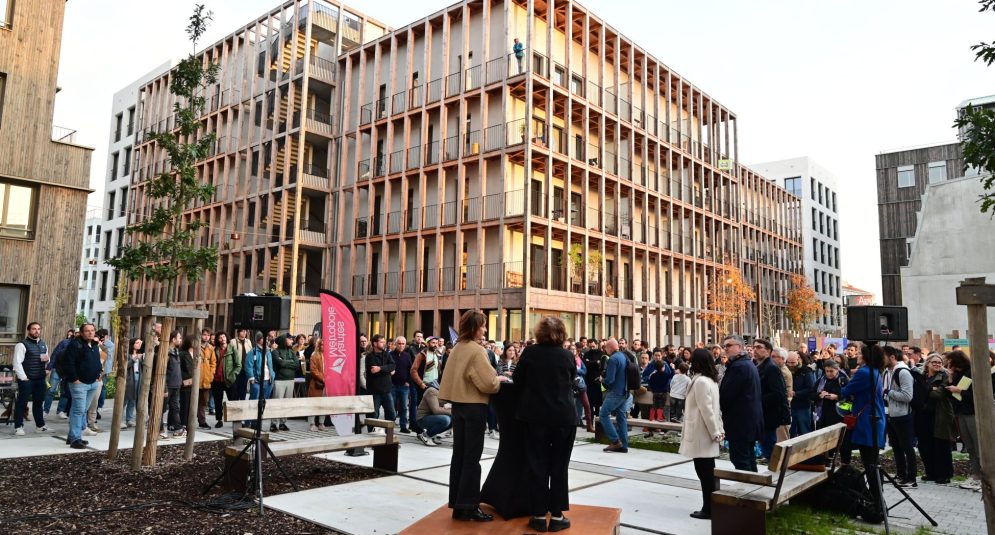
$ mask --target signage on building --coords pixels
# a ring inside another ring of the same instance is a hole
[[[952,351],[954,346],[959,346],[959,349],[970,355],[969,344],[969,340],[965,338],[943,338],[943,347],[945,352]]]
[[[733,169],[732,160],[730,159],[718,159],[718,170],[724,170],[728,171]]]

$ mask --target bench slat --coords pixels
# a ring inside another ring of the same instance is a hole
[[[838,445],[846,426],[842,422],[831,426],[780,442],[775,444],[768,467],[771,472],[779,472],[785,462],[790,467],[814,456],[828,452]]]
[[[373,396],[365,396],[346,396],[299,398],[271,399],[267,400],[264,412],[264,419],[322,415],[353,414],[361,414],[373,412]],[[252,400],[225,401],[223,420],[227,422],[246,420],[254,420],[257,415],[257,400]]]
[[[683,427],[681,423],[654,421],[655,420],[635,419],[628,419],[627,424],[630,428],[643,427],[676,431],[682,431]]]
[[[353,436],[334,438],[325,438],[302,441],[274,442],[269,444],[270,448],[275,456],[280,457],[294,455],[340,451],[354,448],[373,447],[400,443],[396,437],[389,443],[384,436],[367,436],[357,435]],[[232,457],[237,456],[242,447],[228,446],[225,451],[226,455]]]
[[[713,472],[714,477],[723,480],[734,481],[768,486],[773,485],[773,480],[774,474],[767,472],[762,473],[732,469],[715,468]]]
[[[366,418],[363,424],[373,427],[392,429],[396,426],[395,422],[381,419]]]
[[[820,483],[828,478],[828,472],[788,471],[785,476],[778,498],[778,503],[771,503],[776,489],[771,486],[754,486],[743,488],[724,489],[713,493],[713,499],[724,504],[766,510],[770,510]]]
[[[234,435],[236,438],[255,439],[255,430],[251,428],[243,427],[234,431]],[[260,437],[263,442],[268,442],[270,437],[269,432],[265,431],[260,432]]]

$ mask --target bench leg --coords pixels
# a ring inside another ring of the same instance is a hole
[[[229,470],[223,482],[225,487],[238,492],[245,492],[248,480],[252,468],[250,462],[251,460],[249,456],[245,455],[240,458],[224,455],[225,467]]]
[[[717,503],[713,498],[711,516],[711,535],[726,535],[730,534],[741,535],[766,535],[766,511],[759,509],[733,506],[722,503]]]
[[[377,469],[393,472],[398,472],[398,458],[399,444],[386,444],[372,447],[373,451],[373,467]]]

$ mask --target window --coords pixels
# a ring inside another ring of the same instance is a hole
[[[115,118],[115,142],[120,141],[122,133],[123,113],[118,113]]]
[[[0,28],[10,28],[12,24],[14,4],[14,0],[0,0]]]
[[[128,110],[128,116],[127,133],[130,137],[133,133],[134,129],[135,107],[130,107]]]
[[[118,217],[124,217],[126,214],[128,190],[126,187],[120,190],[119,198],[120,196],[120,201],[118,213]]]
[[[0,124],[2,124],[3,110],[4,93],[6,82],[6,74],[1,72],[0,72]],[[0,5],[1,5],[4,0],[0,0]]]
[[[792,177],[784,179],[784,188],[790,193],[795,196],[800,198],[802,195],[802,188],[801,177]]]
[[[132,154],[132,147],[129,146],[125,149],[122,176],[130,175],[130,162]]]
[[[820,205],[824,205],[824,198],[823,194],[824,192],[824,188],[823,186],[820,182],[818,185],[818,201]]]
[[[116,192],[108,192],[107,212],[106,219],[109,220],[113,219],[114,215],[114,209],[116,196]]]
[[[105,241],[104,246],[103,259],[106,260],[110,258],[111,238],[111,231],[107,231],[105,234]]]
[[[820,280],[820,271],[816,269],[815,271],[814,269],[814,288],[815,292],[819,292],[820,290],[819,282]]]
[[[0,285],[0,340],[11,342],[19,341],[23,336],[23,329],[26,323],[26,314],[29,290],[28,286]]]
[[[911,166],[902,166],[898,167],[898,188],[912,187],[915,186],[915,178],[914,167],[910,165]]]
[[[837,241],[838,241],[838,226],[837,222],[834,218],[832,221],[832,225],[833,239]]]
[[[814,178],[810,178],[810,191],[811,199],[814,200],[816,199],[816,182]]]
[[[37,196],[37,189],[12,183],[0,182],[0,208],[2,212],[0,216],[0,237],[5,237],[29,239],[34,239],[34,231]]]
[[[102,271],[100,277],[99,300],[103,301],[106,300],[107,295],[106,294],[108,283],[108,271]]]
[[[832,205],[831,208],[834,213],[837,213],[836,193],[832,191],[831,196]]]
[[[812,229],[813,231],[817,230],[817,217],[818,213],[814,206],[811,210],[812,214]]]
[[[826,234],[825,225],[825,218],[824,214],[820,212],[819,215],[819,232],[823,234]]]
[[[946,161],[938,161],[928,163],[928,183],[931,184],[937,183],[946,180]]]
[[[117,172],[119,161],[119,153],[115,151],[112,155],[112,160],[111,167],[109,173],[109,177],[111,181],[117,178]]]
[[[818,261],[819,242],[818,240],[813,238],[812,242],[813,248],[813,260]]]

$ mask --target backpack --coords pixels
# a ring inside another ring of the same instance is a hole
[[[625,372],[626,374],[626,386],[628,390],[635,392],[640,392],[643,388],[641,380],[641,373],[637,365],[627,360]]]
[[[864,473],[849,465],[844,465],[829,476],[827,480],[793,500],[807,505],[817,510],[830,511],[844,514],[852,518],[861,517],[864,521],[874,524],[880,524],[884,519],[880,503],[871,493],[867,486]]]
[[[51,357],[55,362],[54,368],[60,377],[65,377],[67,372],[69,363],[67,358],[68,354],[69,346],[77,340],[73,339],[66,343],[60,343],[53,352]]]
[[[915,411],[919,411],[924,408],[928,400],[928,391],[927,380],[924,374],[914,372],[910,369],[906,368],[912,376],[913,380],[913,398],[910,403],[911,408]]]

